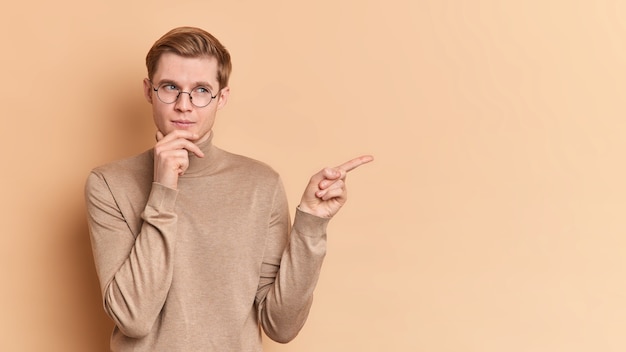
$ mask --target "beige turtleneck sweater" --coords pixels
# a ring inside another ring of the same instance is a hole
[[[189,169],[179,178],[178,191],[153,182],[153,151],[149,150],[137,156],[96,168],[88,177],[85,189],[90,233],[96,267],[102,289],[104,309],[116,324],[111,339],[111,351],[262,351],[260,325],[269,337],[280,342],[288,342],[296,336],[307,318],[326,248],[326,228],[328,221],[297,210],[294,223],[291,228],[287,201],[279,175],[265,164],[226,152],[212,145],[210,139],[199,145],[206,157],[199,158],[191,154]]]

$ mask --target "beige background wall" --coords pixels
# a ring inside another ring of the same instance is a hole
[[[437,0],[339,1],[106,1],[41,1],[29,2],[7,1],[0,15],[2,131],[0,138],[1,237],[0,351],[106,351],[111,325],[102,310],[85,220],[82,190],[87,173],[96,165],[140,152],[152,145],[154,130],[141,91],[145,54],[155,39],[174,26],[195,24],[213,32],[227,45],[234,58],[231,100],[216,124],[216,143],[223,148],[267,161],[282,174],[294,208],[310,175],[325,165],[333,165],[365,152],[375,155],[377,161],[354,172],[349,179],[351,200],[330,226],[330,248],[309,321],[295,342],[282,346],[266,341],[266,351],[626,351],[626,171],[625,162],[626,2],[614,0],[448,1]]]

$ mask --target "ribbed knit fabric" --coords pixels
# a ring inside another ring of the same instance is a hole
[[[189,169],[179,178],[178,191],[153,182],[153,151],[149,150],[137,156],[98,167],[88,177],[85,188],[89,228],[96,267],[102,289],[104,308],[116,325],[111,338],[111,351],[262,351],[260,325],[269,337],[280,342],[288,342],[296,336],[306,320],[326,249],[326,228],[329,221],[297,210],[292,228],[285,193],[279,175],[265,164],[221,150],[213,145],[212,138],[199,145],[206,157],[200,159],[191,153]]]

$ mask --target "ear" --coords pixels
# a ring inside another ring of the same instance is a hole
[[[149,103],[152,104],[152,94],[153,90],[152,85],[148,78],[145,78],[143,81],[143,86],[144,96]]]
[[[219,109],[223,108],[226,104],[227,103],[230,91],[229,87],[225,87],[219,91],[217,99],[218,99],[217,102],[218,104],[217,109]]]

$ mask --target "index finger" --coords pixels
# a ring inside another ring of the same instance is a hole
[[[186,130],[180,130],[176,129],[165,135],[162,131],[157,131],[157,137],[158,139],[160,133],[160,137],[159,141],[162,139],[169,139],[167,140],[182,138],[182,139],[186,139],[192,141],[194,141],[198,139],[198,135],[196,133]]]
[[[370,162],[374,160],[373,156],[369,155],[365,155],[358,157],[347,162],[337,167],[340,169],[346,172],[348,172],[362,165]]]

